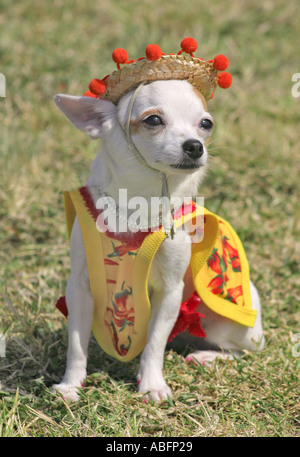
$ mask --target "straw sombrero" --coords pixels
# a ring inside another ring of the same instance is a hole
[[[109,100],[115,103],[124,95],[138,86],[142,83],[145,84],[158,80],[186,80],[202,94],[206,100],[211,99],[217,86],[225,89],[231,86],[232,80],[231,74],[225,71],[230,63],[225,55],[219,55],[211,60],[206,60],[193,56],[198,46],[196,40],[189,37],[181,40],[181,50],[176,54],[168,54],[163,53],[157,44],[149,44],[146,48],[146,57],[142,57],[137,60],[128,60],[128,53],[123,49],[119,48],[114,50],[112,57],[117,66],[117,70],[101,79],[93,79],[89,86],[89,90],[83,95]]]

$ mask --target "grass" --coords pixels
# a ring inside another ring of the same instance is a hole
[[[0,25],[0,72],[6,75],[7,97],[0,100],[0,332],[6,336],[6,357],[0,358],[0,436],[131,436],[189,436],[299,436],[299,360],[295,337],[300,332],[299,217],[299,180],[300,160],[298,142],[300,98],[293,98],[291,76],[300,71],[296,56],[296,40],[300,33],[296,0],[225,2],[219,0],[182,2],[140,1],[62,2],[58,0],[15,2],[1,0]],[[206,206],[229,220],[241,236],[251,265],[252,277],[262,297],[266,348],[259,354],[246,353],[243,358],[228,362],[218,361],[211,368],[188,366],[184,363],[184,353],[166,352],[164,374],[174,393],[174,400],[156,405],[143,403],[136,391],[137,360],[123,366],[99,352],[95,341],[91,340],[87,382],[78,403],[70,404],[51,393],[51,385],[61,379],[64,370],[67,342],[66,323],[54,307],[55,300],[64,292],[69,266],[68,249],[61,191],[85,184],[97,146],[65,120],[54,106],[52,96],[58,92],[82,94],[93,77],[102,77],[114,69],[110,54],[115,47],[125,47],[133,58],[143,55],[145,47],[150,42],[158,42],[166,53],[176,51],[183,36],[194,36],[200,45],[197,54],[209,59],[222,52],[229,57],[234,81],[232,89],[217,93],[210,106],[217,124],[210,150],[211,158],[210,168],[200,194],[205,196]]]

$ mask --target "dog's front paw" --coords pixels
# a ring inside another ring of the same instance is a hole
[[[146,401],[150,400],[151,401],[157,402],[168,399],[168,398],[172,398],[172,391],[163,379],[159,381],[153,381],[149,379],[145,380],[138,375],[137,379],[139,387],[139,392],[145,394],[143,398]]]
[[[53,390],[53,393],[61,393],[65,400],[76,401],[78,401],[80,397],[79,396],[78,387],[74,386],[71,386],[64,383],[59,383],[61,384],[56,384],[52,386]]]

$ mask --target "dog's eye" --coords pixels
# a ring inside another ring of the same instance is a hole
[[[164,125],[162,120],[159,116],[155,115],[152,115],[143,120],[144,123],[151,127],[157,127],[163,125]]]
[[[213,125],[213,122],[209,119],[203,119],[200,124],[200,128],[205,129],[207,130],[212,129]]]

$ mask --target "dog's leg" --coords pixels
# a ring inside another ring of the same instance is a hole
[[[151,398],[151,400],[158,401],[172,396],[171,390],[167,385],[163,376],[163,360],[166,343],[176,321],[179,312],[184,286],[183,278],[190,260],[190,245],[186,240],[186,235],[182,232],[177,234],[173,240],[166,239],[155,257],[150,273],[149,282],[151,289],[151,318],[148,329],[148,335],[146,345],[141,356],[140,365],[140,369],[138,375],[139,391],[145,393],[145,399]]]
[[[83,242],[79,225],[76,219],[72,233],[70,244],[71,250],[71,274],[68,281],[66,292],[66,299],[68,310],[68,342],[67,365],[65,373],[61,383],[52,387],[62,393],[66,399],[74,400],[78,400],[78,387],[82,387],[86,374],[87,352],[91,331],[93,312],[93,300],[89,288],[89,283],[87,266]]]
[[[193,363],[211,363],[217,358],[231,359],[242,354],[244,350],[253,351],[262,350],[264,346],[264,340],[261,315],[261,306],[259,296],[256,287],[251,282],[250,286],[253,308],[257,310],[257,318],[253,328],[243,326],[230,320],[218,315],[207,308],[201,310],[205,316],[203,320],[203,326],[206,332],[207,338],[207,343],[220,348],[220,350],[198,350],[190,354],[186,358],[187,361]]]

